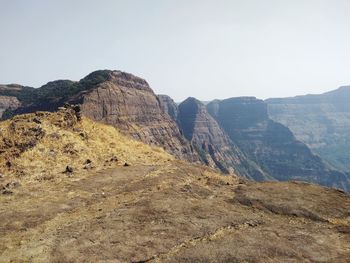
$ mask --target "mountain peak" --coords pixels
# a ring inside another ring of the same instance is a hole
[[[125,72],[118,70],[98,70],[89,74],[80,81],[81,83],[89,85],[97,85],[103,82],[110,81],[116,84],[131,88],[134,88],[142,90],[146,90],[150,91],[151,90],[147,81],[130,73]]]
[[[180,105],[184,103],[185,104],[189,103],[197,105],[197,107],[205,107],[205,105],[200,101],[194,97],[189,97],[183,101]]]

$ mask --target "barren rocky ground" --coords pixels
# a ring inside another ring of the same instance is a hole
[[[221,176],[206,168],[175,161],[171,164],[159,166],[153,165],[145,166],[141,165],[114,168],[97,172],[80,178],[70,177],[60,182],[46,182],[39,184],[28,183],[13,189],[13,195],[0,195],[0,256],[1,262],[350,262],[350,199],[348,195],[339,191],[303,183],[253,183],[240,180],[233,176]]]

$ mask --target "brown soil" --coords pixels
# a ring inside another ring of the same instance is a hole
[[[350,199],[348,195],[338,191],[302,183],[253,183],[242,181],[232,176],[221,176],[206,168],[177,162],[160,166],[141,166],[119,167],[90,174],[78,179],[73,177],[59,182],[28,183],[13,189],[13,194],[0,196],[0,248],[1,262],[87,262],[267,262],[348,262],[350,255]]]

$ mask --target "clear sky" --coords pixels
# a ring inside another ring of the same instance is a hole
[[[92,71],[99,69],[117,69],[129,72],[144,78],[148,81],[156,93],[168,94],[178,101],[190,96],[205,100],[246,95],[253,95],[260,98],[288,96],[310,93],[319,93],[334,89],[341,85],[350,85],[350,0],[123,0],[0,0],[0,83],[17,83],[30,86],[38,87],[51,80],[62,79],[78,80]]]

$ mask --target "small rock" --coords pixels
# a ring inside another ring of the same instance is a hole
[[[7,189],[3,191],[2,194],[5,195],[9,195],[13,194],[13,191]]]
[[[76,115],[78,121],[80,121],[82,116],[81,115],[81,109],[80,105],[72,105],[72,109],[75,111],[75,115]]]
[[[39,124],[41,124],[42,123],[40,119],[36,118],[33,118],[33,122]]]
[[[83,169],[89,170],[90,169],[94,168],[93,164],[92,163],[88,163],[84,165]]]
[[[93,162],[89,159],[88,159],[84,162],[85,166],[87,164],[91,164]]]
[[[118,160],[119,159],[115,156],[114,156],[109,160],[112,162],[117,162]]]
[[[65,173],[73,173],[73,167],[69,166],[66,166]]]
[[[80,105],[72,105],[73,110],[78,113],[79,112],[81,112],[81,108]]]
[[[86,133],[82,132],[80,132],[79,135],[82,139],[87,139],[88,137]]]
[[[5,177],[4,176],[4,175],[0,173],[0,179]]]
[[[8,183],[4,186],[8,189],[11,189],[19,187],[21,184],[19,182],[13,181]]]
[[[124,164],[124,167],[126,167],[130,166],[126,161]]]
[[[83,169],[88,170],[93,169],[91,168],[95,168],[94,167],[91,160],[89,159],[88,159],[84,162],[84,166]]]
[[[6,165],[9,169],[12,165],[13,164],[9,161],[8,162],[7,160]]]

